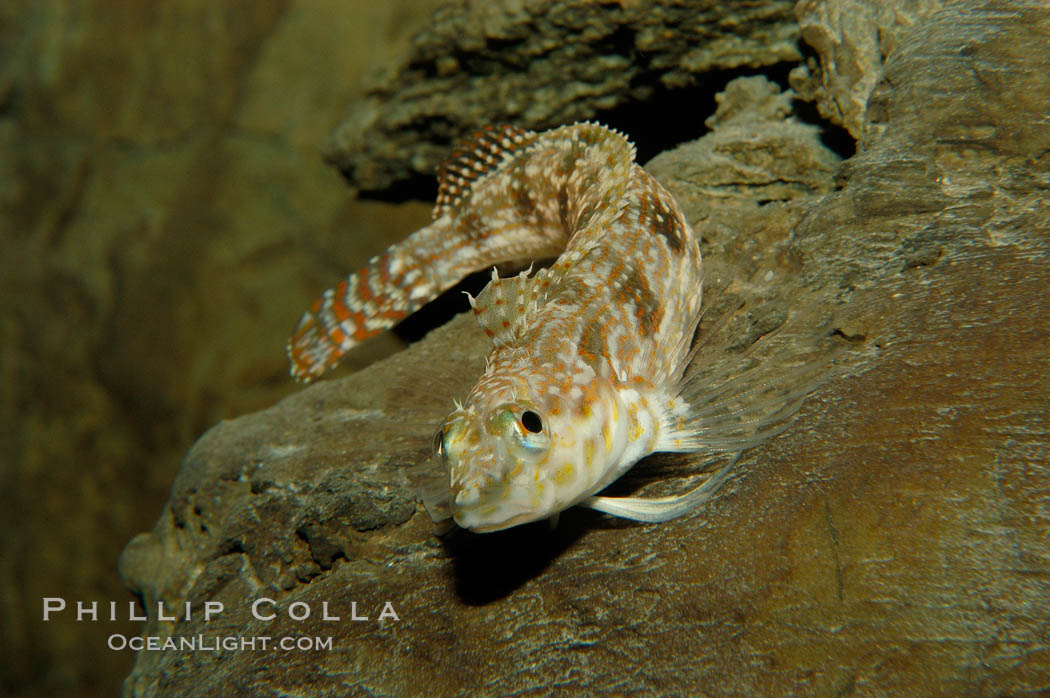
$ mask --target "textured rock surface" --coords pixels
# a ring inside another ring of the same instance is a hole
[[[218,600],[227,606],[219,620],[149,621],[147,635],[332,636],[334,650],[310,652],[142,653],[125,687],[132,694],[190,695],[210,692],[351,694],[458,693],[547,693],[554,686],[586,692],[797,694],[1032,694],[1050,690],[1050,516],[1047,481],[1050,344],[1047,255],[1050,250],[1050,86],[1043,66],[1050,63],[1050,11],[1041,3],[966,3],[902,25],[884,58],[861,121],[858,153],[838,169],[812,129],[786,118],[789,102],[762,80],[736,82],[725,92],[711,134],[650,163],[702,229],[711,286],[724,289],[715,301],[740,311],[698,362],[731,358],[734,337],[767,333],[787,351],[830,331],[853,346],[855,374],[832,380],[809,400],[791,431],[747,455],[721,497],[692,518],[659,526],[629,525],[586,512],[568,512],[554,533],[539,526],[439,542],[414,498],[413,483],[426,462],[430,429],[486,350],[470,319],[460,318],[408,350],[351,377],[310,387],[263,412],[220,424],[191,450],[154,531],[133,539],[122,558],[122,573],[149,603]],[[695,469],[695,459],[662,457],[642,468],[633,486]],[[837,105],[854,103],[856,80],[826,80],[823,88]],[[270,623],[251,618],[248,603],[261,595],[278,600],[279,615]],[[296,600],[313,604],[309,620],[291,621],[285,612]],[[829,45],[816,47],[824,69],[833,74],[836,57]],[[376,620],[379,606],[392,600],[401,620]],[[324,600],[343,620],[325,623],[319,615]],[[349,621],[351,601],[372,620]]]
[[[834,122],[844,126],[856,138],[863,138],[870,121],[866,115],[867,104],[872,91],[883,76],[883,62],[896,48],[901,36],[942,7],[942,0],[892,0],[876,3],[859,0],[828,2],[821,0],[800,0],[795,8],[803,40],[818,53],[820,60],[811,59],[794,71],[792,85],[804,98],[815,102],[821,114]]]
[[[592,117],[618,105],[648,98],[658,89],[693,85],[714,71],[798,60],[798,30],[789,1],[745,2],[659,0],[601,3],[585,0],[497,0],[482,0],[450,6],[434,14],[428,28],[415,38],[411,55],[370,89],[370,99],[355,103],[327,146],[327,158],[341,169],[354,187],[377,191],[413,176],[430,178],[455,141],[491,123],[513,123],[538,130]]]

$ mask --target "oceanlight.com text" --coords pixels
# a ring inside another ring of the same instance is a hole
[[[210,636],[200,635],[159,637],[161,636],[128,636],[119,633],[108,636],[107,644],[110,650],[150,651],[209,652],[267,651],[295,652],[330,651],[333,647],[333,638],[329,636],[309,636],[303,635],[274,637],[270,636]]]

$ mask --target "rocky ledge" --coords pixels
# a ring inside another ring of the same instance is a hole
[[[355,188],[376,192],[413,178],[431,178],[453,142],[493,123],[511,123],[538,130],[595,117],[603,111],[650,98],[659,92],[697,83],[719,71],[798,61],[799,24],[793,19],[791,0],[709,2],[705,1],[653,0],[601,4],[586,0],[485,0],[449,5],[435,12],[427,28],[415,37],[411,51],[374,80],[367,99],[356,101],[330,138],[325,154]]]

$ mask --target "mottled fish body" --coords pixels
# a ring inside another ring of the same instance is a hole
[[[448,469],[447,506],[458,525],[476,531],[492,531],[551,516],[577,503],[638,520],[660,521],[685,513],[707,499],[725,476],[725,470],[685,495],[652,500],[595,496],[643,457],[656,451],[732,450],[754,444],[755,439],[718,439],[719,431],[703,426],[704,410],[693,407],[683,377],[701,310],[702,265],[698,240],[671,194],[634,161],[634,148],[619,133],[595,124],[579,123],[539,134],[511,128],[485,130],[454,154],[439,171],[439,195],[433,223],[402,241],[318,300],[288,344],[293,376],[306,381],[320,375],[358,342],[394,324],[471,272],[503,261],[560,256],[551,267],[491,281],[471,304],[480,324],[494,344],[484,372],[464,401],[445,419],[435,439],[435,452]]]

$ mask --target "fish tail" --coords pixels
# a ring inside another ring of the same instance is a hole
[[[329,337],[322,332],[317,315],[321,303],[315,303],[314,308],[303,314],[295,331],[287,344],[286,351],[291,364],[290,373],[297,381],[308,382],[318,377],[337,363],[342,354]]]
[[[300,381],[310,382],[335,365],[353,347],[395,325],[444,291],[472,270],[447,263],[448,220],[442,219],[416,232],[369,261],[365,266],[322,294],[302,317],[287,345],[291,376]]]

